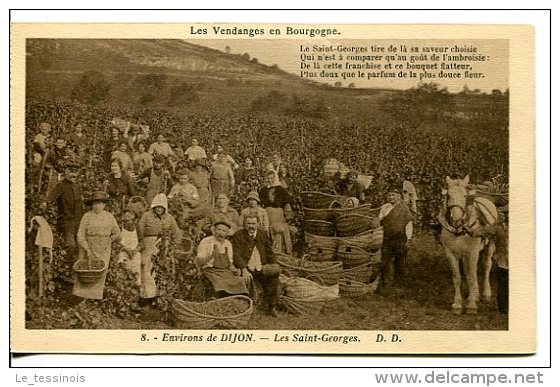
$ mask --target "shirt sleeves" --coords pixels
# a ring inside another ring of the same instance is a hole
[[[77,234],[77,241],[80,247],[81,247],[85,250],[89,250],[89,245],[87,241],[86,240],[86,230],[88,226],[89,222],[89,217],[90,219],[89,213],[86,213],[81,219]]]

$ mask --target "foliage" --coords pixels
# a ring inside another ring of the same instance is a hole
[[[84,72],[72,91],[71,96],[74,100],[91,104],[95,104],[107,99],[111,88],[111,84],[102,73],[95,71],[87,71]]]
[[[177,86],[175,86],[170,88],[169,103],[170,105],[174,106],[190,104],[190,103],[195,102],[199,99],[199,95],[197,94],[195,86],[187,84],[186,82],[183,82]]]

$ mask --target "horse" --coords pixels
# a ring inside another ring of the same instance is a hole
[[[489,302],[492,295],[489,280],[490,271],[492,264],[492,257],[495,251],[494,241],[483,238],[471,236],[473,230],[486,224],[494,224],[497,220],[497,211],[495,205],[487,199],[478,197],[468,199],[468,195],[474,195],[474,191],[468,192],[467,187],[469,180],[469,174],[465,178],[454,180],[446,176],[447,189],[443,192],[446,196],[442,209],[437,217],[442,226],[440,240],[452,270],[455,294],[452,309],[455,314],[461,314],[463,310],[463,301],[461,293],[461,275],[459,263],[462,259],[468,286],[468,296],[466,306],[466,314],[477,314],[477,303],[480,297],[477,273],[477,266],[480,259],[483,271],[482,288],[483,302]]]

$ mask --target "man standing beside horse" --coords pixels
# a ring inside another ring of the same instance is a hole
[[[394,281],[397,285],[401,285],[404,278],[407,254],[408,250],[408,242],[412,237],[412,221],[413,217],[409,207],[402,200],[400,189],[390,189],[387,195],[388,202],[381,207],[379,217],[384,230],[383,242],[381,250],[382,260],[382,265],[380,281],[378,288],[381,294],[387,290]]]

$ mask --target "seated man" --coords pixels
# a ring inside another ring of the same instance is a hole
[[[259,281],[263,289],[263,297],[266,303],[268,313],[274,317],[279,317],[276,308],[275,310],[278,297],[279,276],[280,272],[279,268],[275,265],[275,258],[267,232],[259,229],[259,221],[257,216],[251,214],[246,217],[244,221],[244,228],[236,232],[232,238],[232,242],[234,258],[234,263],[237,268],[242,270],[242,277],[252,276],[254,280]]]
[[[214,223],[212,229],[213,235],[205,238],[199,244],[195,261],[196,266],[201,270],[206,278],[211,282],[215,292],[220,297],[231,295],[248,293],[245,281],[236,273],[238,272],[233,263],[233,249],[231,244],[226,238],[230,228],[229,222],[223,220],[219,220]]]

